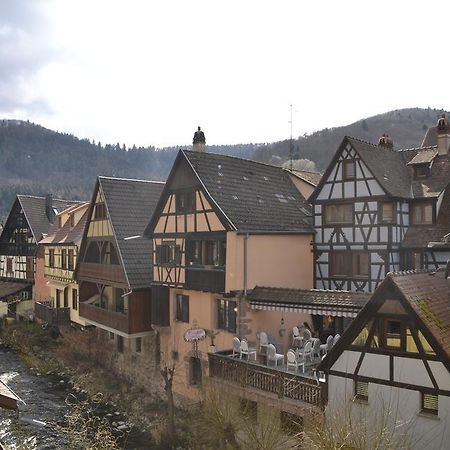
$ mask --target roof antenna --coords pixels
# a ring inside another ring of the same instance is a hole
[[[292,104],[290,104],[290,118],[289,122],[290,126],[290,138],[289,151],[290,167],[290,171],[294,170],[293,169],[293,148],[292,129]]]

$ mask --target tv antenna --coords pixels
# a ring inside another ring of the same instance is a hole
[[[292,117],[293,115],[292,104],[290,104],[290,118],[289,122],[290,126],[290,138],[289,151],[290,167],[290,171],[294,170],[293,169],[293,145],[292,130],[292,126],[293,122]]]

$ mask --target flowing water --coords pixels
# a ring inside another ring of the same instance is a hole
[[[67,440],[64,434],[56,429],[52,424],[61,421],[70,408],[66,403],[66,397],[71,392],[66,382],[50,377],[34,373],[29,367],[24,364],[15,352],[0,346],[0,379],[6,383],[26,404],[19,403],[19,415],[14,411],[0,409],[0,442],[5,444],[12,449],[46,450],[67,448]],[[147,444],[148,440],[143,434],[133,429],[127,440],[124,448],[129,450],[136,449],[144,450],[154,448]],[[106,416],[111,416],[114,410],[109,411],[106,407],[99,409],[99,414]]]

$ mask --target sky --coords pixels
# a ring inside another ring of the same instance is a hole
[[[29,120],[51,129],[105,143],[160,147],[191,144],[193,134],[199,124],[205,132],[207,144],[227,144],[272,142],[288,138],[290,134],[290,112],[292,104],[292,135],[296,137],[328,127],[345,125],[370,116],[405,107],[426,107],[450,109],[450,91],[446,86],[449,64],[447,54],[450,2],[341,0],[302,1],[228,0],[123,0],[0,0],[0,118]]]

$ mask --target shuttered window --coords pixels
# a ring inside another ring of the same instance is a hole
[[[355,397],[358,399],[365,400],[363,401],[368,401],[368,382],[358,381],[356,381],[355,386]]]
[[[438,397],[437,395],[429,394],[422,393],[422,411],[427,413],[430,414],[438,415]]]

